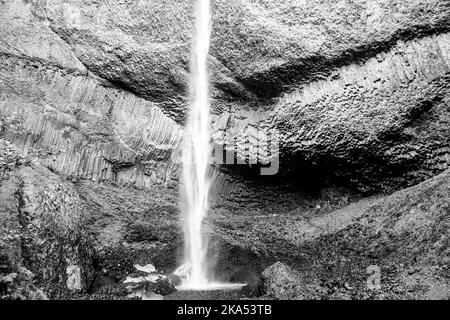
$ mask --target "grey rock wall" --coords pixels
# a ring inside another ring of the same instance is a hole
[[[259,130],[277,129],[280,133],[282,174],[295,177],[302,172],[316,171],[322,173],[318,180],[334,179],[363,192],[388,191],[419,182],[444,170],[448,165],[447,107],[448,103],[448,21],[450,9],[447,1],[337,1],[219,1],[213,1],[213,28],[210,64],[215,141],[224,145],[240,159],[249,157],[264,163],[271,159],[272,154],[260,155],[244,134],[255,128]],[[96,180],[107,180],[143,187],[169,183],[173,169],[168,158],[180,139],[188,102],[189,67],[193,12],[193,2],[160,0],[153,3],[118,1],[30,1],[11,0],[2,2],[0,51],[2,55],[2,114],[13,123],[6,135],[28,151],[30,144],[53,155],[53,167],[66,174]],[[29,91],[39,87],[45,94],[27,93],[39,104],[39,112],[25,116],[16,110],[26,95],[20,91],[22,85]],[[22,121],[12,120],[11,113],[20,114]],[[58,107],[48,108],[49,101],[58,101]],[[12,85],[18,91],[14,97],[10,92]]]
[[[237,154],[242,158],[248,156],[248,150],[254,150],[259,139],[248,139],[248,128],[258,129],[263,131],[278,130],[280,137],[282,170],[291,172],[305,164],[323,171],[325,175],[343,178],[362,191],[391,190],[432,176],[446,169],[449,164],[448,102],[449,98],[449,33],[399,43],[387,52],[379,54],[362,64],[351,64],[341,68],[327,79],[309,83],[283,95],[275,104],[273,110],[264,112],[239,110],[219,116],[215,128],[215,135],[220,137],[227,136],[224,143],[232,146],[234,141],[238,142]]]
[[[3,55],[0,78],[1,102],[0,114],[8,125],[5,137],[23,150],[25,154],[31,153],[41,158],[43,162],[57,172],[77,178],[83,178],[95,181],[110,181],[125,185],[141,187],[170,184],[173,179],[177,179],[169,162],[172,149],[177,145],[181,137],[181,127],[163,114],[154,104],[127,92],[102,85],[97,79],[77,73],[69,73],[64,70],[12,56]]]
[[[375,249],[361,248],[361,252],[390,265],[420,256],[422,252],[431,252],[429,266],[440,268],[447,249],[445,206],[437,205],[417,214],[412,198],[425,202],[444,200],[447,173],[412,189],[403,190],[367,209],[364,201],[326,215],[359,199],[362,193],[387,193],[422,182],[448,169],[450,163],[449,110],[450,2],[442,0],[414,1],[356,0],[328,1],[214,0],[212,43],[210,61],[213,116],[212,132],[216,146],[224,146],[232,157],[257,163],[250,168],[245,164],[229,167],[216,164],[211,171],[214,180],[210,226],[223,245],[223,268],[232,267],[233,257],[256,272],[267,262],[280,257],[303,263],[297,252],[306,252],[311,261],[319,261],[311,275],[314,286],[317,279],[331,279],[328,268],[343,256],[335,241],[345,247],[358,243]],[[177,192],[179,144],[188,105],[189,69],[193,14],[193,0],[122,1],[116,0],[3,0],[0,5],[0,265],[6,256],[9,264],[29,268],[50,297],[59,297],[120,280],[138,263],[153,262],[168,272],[175,267],[181,246]],[[278,132],[279,150],[261,152],[259,132]],[[259,166],[273,160],[274,156],[280,156],[280,172],[274,177],[259,177]],[[381,215],[380,225],[395,231],[386,231],[388,245],[377,240],[379,227],[372,222],[374,216]],[[368,235],[351,222],[362,215],[370,222]],[[355,254],[361,288],[367,260]],[[397,246],[404,247],[393,259],[389,250]],[[340,298],[331,290],[323,295]],[[351,273],[356,269],[350,264],[345,271]],[[435,244],[436,256],[428,249]]]

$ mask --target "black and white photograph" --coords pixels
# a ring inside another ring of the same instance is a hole
[[[75,301],[77,306],[104,301],[116,306],[126,302],[153,308],[167,304],[166,317],[180,319],[276,317],[284,301],[394,301],[450,300],[450,0],[0,0],[0,305],[34,300]]]

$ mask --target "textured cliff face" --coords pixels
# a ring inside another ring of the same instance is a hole
[[[1,89],[1,115],[6,138],[21,148],[26,153],[36,153],[46,165],[63,174],[98,181],[113,181],[121,184],[142,187],[171,184],[172,179],[177,177],[170,165],[170,153],[177,145],[181,136],[181,127],[163,114],[156,104],[114,87],[109,83],[89,73],[67,44],[49,28],[48,21],[41,16],[45,10],[45,3],[10,1],[2,4],[2,32],[0,85]]]
[[[26,268],[35,275],[34,281],[52,298],[73,291],[86,291],[94,278],[93,257],[94,251],[87,232],[86,207],[78,193],[72,185],[37,162],[21,155],[19,150],[4,140],[0,138],[0,170],[1,174],[0,181],[1,210],[0,219],[1,232],[0,239],[0,257],[10,265],[13,271],[20,267]]]
[[[327,1],[217,0],[213,2],[213,29],[210,65],[212,86],[213,130],[215,145],[224,145],[233,158],[263,164],[280,155],[280,171],[277,176],[261,178],[257,166],[230,166],[211,171],[214,179],[212,221],[224,254],[223,268],[236,261],[258,273],[264,263],[286,252],[271,245],[288,243],[285,248],[297,250],[311,238],[336,256],[328,239],[308,231],[303,238],[304,213],[323,215],[358,199],[361,193],[389,192],[424,181],[446,170],[450,164],[449,107],[450,7],[448,1]],[[132,270],[132,264],[153,261],[166,270],[174,267],[181,239],[177,222],[178,150],[187,108],[193,1],[107,1],[7,0],[0,3],[0,226],[4,226],[0,240],[0,254],[6,253],[14,265],[26,264],[41,283],[54,282],[45,291],[53,296],[86,289],[94,283],[117,281]],[[329,233],[344,245],[362,240],[369,247],[377,227],[370,224],[368,233],[353,230],[344,210],[334,212],[320,223],[342,225]],[[396,215],[388,209],[397,201],[404,217],[419,204],[410,204],[403,195],[380,202],[379,211]],[[279,152],[261,152],[261,133],[278,132]],[[405,243],[408,249],[421,241],[409,238],[386,217],[381,224],[395,231],[395,243]],[[273,225],[255,223],[252,213],[263,220],[287,212],[302,222],[282,218]],[[426,216],[426,224],[441,230],[444,213],[439,211],[436,219]],[[436,242],[432,231],[418,228],[413,234],[428,233],[424,248]],[[59,253],[67,251],[68,259],[53,269]],[[263,238],[267,229],[280,236],[269,243]],[[45,268],[41,253],[47,251],[52,268]],[[434,188],[424,184],[426,191],[413,195],[424,199]],[[379,210],[358,207],[354,216]],[[321,271],[334,262],[323,257]],[[230,212],[242,214],[243,218],[230,217]],[[223,278],[232,276],[230,269],[222,273]],[[399,218],[399,225],[408,224],[407,219]],[[321,256],[311,248],[310,257]],[[314,189],[313,196],[302,189]]]
[[[350,61],[366,51],[379,50],[403,37],[414,37],[421,33],[431,33],[447,28],[448,6],[444,1],[429,1],[425,3],[418,1],[340,1],[336,3],[320,1],[224,1],[213,1],[214,8],[212,49],[213,79],[217,87],[239,94],[239,87],[233,80],[251,86],[258,94],[267,95],[280,93],[286,85],[297,82],[303,78],[309,80],[321,77],[337,64]],[[47,1],[46,12],[51,28],[68,42],[82,62],[108,79],[119,82],[150,98],[168,100],[167,91],[173,95],[177,90],[186,86],[192,18],[193,1],[179,1],[175,3],[161,0],[155,3],[114,1],[106,3],[91,1]]]
[[[258,139],[247,139],[249,129],[280,131],[282,170],[288,176],[301,176],[303,172],[317,171],[316,180],[335,179],[363,191],[393,190],[405,185],[416,183],[445,169],[448,165],[448,136],[447,123],[449,52],[447,30],[450,9],[446,1],[417,1],[341,1],[335,4],[321,1],[214,1],[213,35],[211,53],[212,102],[216,114],[214,128],[216,142],[237,153],[238,158],[248,157],[267,162],[272,155],[259,156],[254,145]],[[168,156],[180,140],[181,130],[178,124],[183,121],[186,112],[193,2],[189,1],[130,2],[66,1],[11,1],[3,2],[0,50],[3,54],[3,113],[10,118],[17,108],[11,102],[24,95],[22,85],[35,100],[39,97],[39,115],[28,112],[20,126],[16,121],[8,136],[22,146],[33,144],[59,149],[52,151],[56,168],[61,172],[95,180],[107,179],[127,184],[142,186],[168,183],[171,170],[166,168]],[[35,88],[47,94],[41,95],[29,92]],[[62,95],[64,101],[49,109]],[[12,97],[11,86],[18,92]]]
[[[249,112],[238,110],[233,113],[222,113],[216,127],[216,136],[226,136],[228,140],[244,144],[237,149],[242,150],[256,148],[246,137],[248,128],[262,128],[267,131],[274,129],[279,130],[282,155],[282,169],[292,173],[306,163],[329,177],[343,178],[362,191],[383,190],[387,191],[420,181],[446,169],[449,164],[449,153],[448,116],[450,56],[449,37],[448,33],[399,43],[386,52],[379,54],[362,64],[351,64],[342,68],[325,80],[315,81],[283,95],[275,105],[274,110],[263,112]]]
[[[386,197],[365,199],[338,210],[323,214],[302,210],[277,215],[257,214],[233,215],[223,212],[215,217],[214,234],[227,242],[236,243],[243,249],[251,249],[263,256],[269,256],[275,261],[283,261],[301,273],[296,274],[277,264],[270,267],[262,273],[263,294],[280,299],[448,299],[450,293],[449,226],[450,204],[449,169],[443,173],[416,186],[402,190]],[[379,288],[373,291],[367,284],[374,272],[379,272],[380,279]],[[226,256],[217,265],[226,264]],[[247,270],[252,270],[251,262],[246,264]]]
[[[95,79],[74,73],[67,73],[63,70],[46,66],[39,62],[32,62],[12,56],[2,56],[1,79],[2,100],[1,102],[3,121],[8,124],[5,136],[8,140],[21,147],[25,153],[33,153],[39,156],[45,164],[57,171],[64,174],[96,181],[114,181],[121,184],[145,187],[170,184],[173,177],[169,161],[171,152],[181,137],[181,128],[167,117],[155,106],[151,103],[126,92],[103,86]]]

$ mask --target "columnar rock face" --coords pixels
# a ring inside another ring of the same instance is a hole
[[[303,171],[321,171],[317,179],[333,179],[364,192],[388,191],[416,183],[444,170],[448,165],[448,138],[447,121],[449,56],[448,21],[450,10],[447,1],[341,1],[335,4],[322,1],[217,1],[213,3],[213,29],[211,55],[212,102],[215,110],[214,139],[239,157],[266,163],[279,153],[261,155],[254,146],[258,139],[247,139],[250,131],[278,130],[281,143],[282,170],[287,176]],[[146,187],[170,183],[171,169],[166,167],[171,152],[179,142],[187,104],[193,1],[172,2],[160,0],[155,3],[111,1],[10,1],[3,2],[1,33],[3,113],[10,118],[12,112],[24,119],[25,131],[16,121],[7,136],[22,145],[51,146],[56,169],[63,173],[95,180],[113,180],[121,183]],[[21,86],[39,103],[39,115],[22,116],[11,102],[26,96]],[[39,95],[32,90],[39,90],[47,94]]]
[[[155,103],[138,97],[126,91],[116,88],[110,83],[89,73],[68,45],[50,29],[48,21],[42,15],[47,11],[45,2],[10,1],[3,3],[1,31],[3,35],[0,56],[2,61],[0,78],[1,96],[1,116],[5,125],[5,134],[7,139],[23,149],[25,153],[35,153],[51,168],[63,174],[98,181],[112,181],[120,184],[141,187],[171,184],[177,176],[170,164],[171,151],[176,147],[181,137],[181,127],[165,115]]]
[[[181,128],[151,103],[126,92],[103,86],[94,78],[47,67],[39,62],[32,62],[12,56],[2,56],[1,88],[2,92],[1,110],[3,118],[8,127],[5,136],[8,140],[21,147],[25,153],[35,153],[49,166],[55,170],[64,174],[96,181],[114,181],[121,184],[148,187],[154,185],[168,185],[175,176],[171,176],[172,170],[169,163],[171,152],[179,142],[181,135]]]
[[[241,142],[240,150],[255,149],[251,139],[247,139],[249,127],[267,131],[274,130],[279,131],[284,169],[290,172],[305,163],[323,170],[326,176],[345,179],[362,191],[391,190],[423,180],[445,170],[450,164],[448,124],[449,111],[448,107],[450,83],[450,34],[444,34],[398,43],[385,53],[381,53],[362,64],[351,64],[341,68],[326,80],[315,81],[283,95],[277,102],[273,110],[265,112],[249,112],[238,110],[234,113],[222,114],[216,128],[216,136],[227,135],[228,140]]]

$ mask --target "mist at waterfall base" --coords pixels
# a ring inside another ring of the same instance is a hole
[[[208,171],[212,147],[211,143],[208,62],[208,57],[210,44],[211,22],[211,7],[210,0],[197,0],[195,12],[195,37],[192,51],[191,66],[190,93],[191,105],[183,141],[182,154],[181,209],[183,216],[184,239],[185,243],[184,264],[174,272],[182,278],[182,285],[177,288],[181,290],[222,290],[231,289],[243,286],[238,284],[230,284],[214,282],[208,275],[207,242],[208,240],[202,230],[203,221],[208,212],[208,199],[211,181],[208,176]]]

